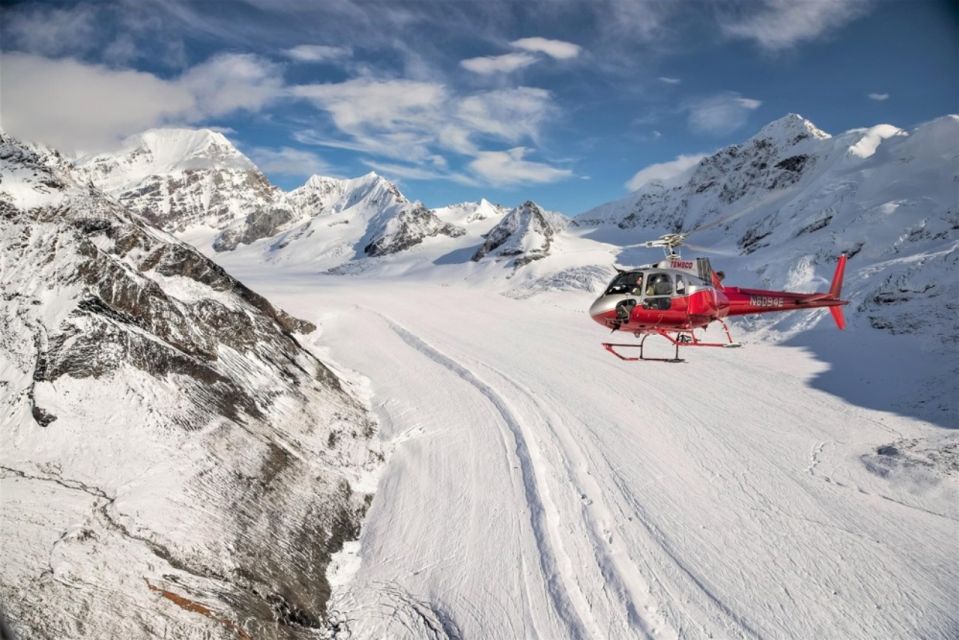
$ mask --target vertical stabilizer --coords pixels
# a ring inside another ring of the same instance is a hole
[[[839,258],[832,282],[829,292],[831,298],[838,300],[840,298],[847,258],[846,254],[841,254]]]

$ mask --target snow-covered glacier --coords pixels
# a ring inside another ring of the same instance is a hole
[[[4,159],[4,330],[20,346],[4,351],[4,442],[16,435],[3,454],[3,536],[30,553],[2,568],[3,600],[37,613],[19,632],[105,638],[109,632],[237,637],[466,638],[952,638],[959,627],[956,552],[959,531],[959,395],[955,313],[959,118],[948,116],[906,131],[886,124],[832,135],[794,114],[771,123],[741,144],[718,150],[684,173],[569,219],[526,201],[423,207],[377,174],[348,179],[315,176],[291,192],[264,190],[273,205],[145,221],[124,211],[142,200],[125,185],[185,171],[256,171],[219,144],[154,147],[149,173],[110,178],[39,149],[40,160]],[[825,287],[839,252],[850,256],[844,291],[849,327],[841,333],[823,312],[783,314],[731,325],[743,349],[695,351],[680,365],[629,365],[612,358],[598,346],[606,337],[585,314],[590,301],[619,267],[657,260],[637,242],[683,230],[732,284],[811,291]],[[182,360],[210,370],[208,383],[175,367]],[[64,615],[41,618],[45,606],[64,597]],[[105,616],[79,627],[75,611]],[[145,222],[160,223],[196,251]],[[92,585],[111,584],[108,601]],[[97,377],[85,370],[108,362]]]

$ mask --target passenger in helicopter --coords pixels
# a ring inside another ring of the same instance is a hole
[[[672,294],[672,285],[670,275],[663,273],[650,275],[647,282],[646,293],[647,299],[644,304],[648,308],[663,310],[669,309],[671,305],[669,296]]]
[[[672,286],[668,275],[663,273],[658,274],[654,274],[649,277],[647,284],[646,295],[651,296],[670,295],[672,292]]]

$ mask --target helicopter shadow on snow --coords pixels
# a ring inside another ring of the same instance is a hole
[[[921,350],[918,337],[905,335],[892,336],[861,329],[850,331],[811,331],[798,334],[781,344],[808,349],[819,360],[829,365],[827,369],[814,375],[808,382],[811,387],[821,390],[858,406],[921,420],[945,429],[959,429],[959,354],[955,350],[931,352]]]

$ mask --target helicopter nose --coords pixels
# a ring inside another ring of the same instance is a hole
[[[601,296],[594,301],[589,310],[589,314],[594,321],[606,327],[610,326],[611,323],[616,321],[616,298],[612,296]]]

